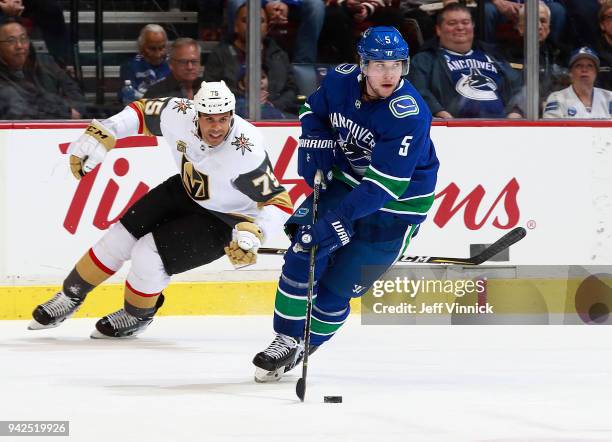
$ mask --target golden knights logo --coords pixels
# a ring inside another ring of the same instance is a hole
[[[231,145],[236,146],[236,150],[241,150],[243,157],[246,151],[252,152],[251,148],[249,147],[254,146],[253,144],[249,142],[249,139],[245,137],[243,133],[242,134],[241,132],[240,137],[235,137],[235,139],[231,144]]]
[[[173,108],[172,109],[177,111],[177,113],[183,112],[181,113],[186,114],[188,110],[192,108],[192,103],[185,99],[180,99],[179,101],[175,103]]]
[[[182,152],[180,153],[185,153],[186,151],[187,146],[186,142],[182,141],[183,140],[178,140],[176,144],[177,151]]]
[[[188,159],[183,155],[182,159],[181,174],[182,183],[188,194],[196,201],[203,201],[210,198],[209,189],[208,176],[198,171]]]

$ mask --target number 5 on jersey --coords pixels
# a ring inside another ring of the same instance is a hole
[[[413,139],[413,136],[405,136],[401,143],[401,146],[398,153],[401,156],[407,156],[411,140]]]

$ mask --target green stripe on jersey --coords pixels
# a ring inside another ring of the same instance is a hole
[[[371,167],[365,170],[364,179],[368,179],[374,181],[384,188],[389,193],[397,198],[398,198],[405,192],[408,187],[409,183],[409,179],[400,180],[389,176],[384,176],[377,171]]]
[[[312,112],[312,111],[308,103],[305,102],[305,103],[301,105],[298,112],[298,116],[303,116],[301,115],[307,113]]]
[[[432,192],[432,194],[411,197],[408,199],[400,201],[393,200],[386,203],[381,210],[383,211],[401,214],[426,214],[433,204],[435,196]],[[333,175],[334,179],[338,180],[353,188],[357,186],[359,183],[356,179],[334,167],[333,170]]]

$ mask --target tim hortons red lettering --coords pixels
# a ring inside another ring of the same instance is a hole
[[[101,230],[105,230],[120,219],[127,210],[138,200],[148,192],[149,188],[146,184],[139,182],[135,190],[127,204],[121,212],[113,220],[108,220],[109,216],[119,190],[119,185],[111,178],[104,191],[97,210],[94,217],[93,224]],[[123,158],[119,158],[114,162],[113,170],[117,176],[124,176],[129,170],[129,162]]]
[[[149,188],[143,181],[138,183],[130,199],[119,215],[112,219],[108,219],[119,190],[119,185],[112,177],[105,187],[93,220],[93,225],[103,230],[118,220],[135,202],[148,192]],[[70,234],[75,234],[77,230],[98,174],[100,167],[98,166],[80,180],[64,220],[63,226]],[[136,137],[129,137],[118,140],[116,148],[144,148],[157,146],[157,137],[150,137],[140,136]],[[129,169],[129,162],[124,158],[118,158],[113,165],[113,171],[119,177],[127,175]],[[68,143],[64,143],[59,146],[61,153],[67,153]]]
[[[516,178],[512,178],[502,190],[491,206],[480,221],[476,220],[477,215],[483,199],[486,193],[482,185],[477,186],[462,200],[457,204],[460,192],[459,188],[455,183],[451,183],[444,189],[436,195],[436,199],[441,198],[441,203],[433,219],[435,224],[440,228],[444,227],[457,212],[464,206],[464,222],[466,227],[471,230],[476,230],[481,228],[487,221],[499,202],[503,200],[503,205],[507,218],[504,224],[497,215],[491,224],[500,229],[510,229],[518,224],[520,217],[520,211],[517,200],[517,197],[520,186]]]
[[[279,156],[274,168],[274,174],[281,184],[290,189],[287,191],[294,205],[302,196],[307,197],[312,193],[312,189],[308,185],[302,178],[291,179],[283,178],[286,172],[290,162],[298,146],[297,140],[292,137],[288,137]],[[293,186],[289,188],[289,185]]]

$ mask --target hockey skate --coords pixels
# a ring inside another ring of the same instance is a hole
[[[253,363],[256,367],[255,376],[255,381],[261,383],[277,381],[286,373],[300,363],[303,358],[304,352],[304,346],[302,341],[279,333],[268,347],[254,357]],[[310,346],[309,355],[313,353],[319,346]]]
[[[32,313],[33,319],[28,326],[28,330],[37,330],[57,327],[76,312],[83,302],[84,298],[66,296],[61,290],[50,300],[36,307]]]
[[[153,320],[155,314],[163,304],[164,300],[163,293],[158,298],[155,310],[152,315],[144,318],[140,318],[127,313],[123,308],[102,318],[95,324],[96,330],[89,336],[94,339],[122,339],[135,337],[146,330]]]

